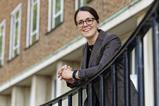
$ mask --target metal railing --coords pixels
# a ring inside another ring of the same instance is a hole
[[[112,106],[117,106],[117,102],[119,98],[117,96],[117,90],[116,67],[116,63],[121,56],[123,56],[123,62],[125,67],[124,70],[124,106],[131,106],[130,95],[130,54],[134,48],[135,50],[135,70],[137,71],[138,81],[137,79],[138,85],[138,106],[145,106],[145,100],[144,95],[145,97],[144,86],[144,53],[143,48],[144,50],[143,43],[143,39],[147,32],[151,29],[152,29],[153,45],[153,61],[154,87],[154,104],[155,106],[159,106],[159,0],[155,0],[154,2],[145,16],[134,32],[122,47],[119,51],[108,64],[106,64],[104,68],[95,76],[86,83],[77,88],[75,88],[68,92],[46,103],[41,105],[42,106],[51,106],[54,104],[58,104],[58,106],[62,106],[62,101],[67,99],[68,101],[68,106],[72,106],[73,104],[72,103],[73,95],[78,94],[78,106],[83,106],[84,99],[83,98],[83,91],[85,88],[89,88],[87,89],[88,95],[87,93],[88,101],[88,106],[93,106],[93,95],[92,86],[94,82],[95,79],[99,78],[99,84],[100,84],[99,88],[100,100],[99,98],[100,106],[105,106],[106,103],[105,98],[104,91],[105,93],[105,80],[104,76],[106,76],[106,70],[110,69],[111,74],[112,78]]]

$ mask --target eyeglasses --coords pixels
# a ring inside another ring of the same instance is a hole
[[[96,19],[94,18],[88,18],[84,21],[85,20],[79,20],[81,21],[77,22],[77,26],[79,27],[83,27],[84,26],[84,22],[88,25],[92,25],[94,20]]]

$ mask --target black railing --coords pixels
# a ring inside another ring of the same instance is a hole
[[[117,106],[118,96],[117,97],[118,92],[117,87],[118,85],[116,76],[117,72],[117,66],[116,64],[119,59],[121,56],[125,59],[123,60],[124,68],[124,106],[133,106],[131,103],[131,90],[130,88],[131,84],[130,75],[131,61],[130,63],[131,57],[131,53],[134,48],[135,50],[135,69],[137,73],[138,93],[138,106],[145,106],[145,102],[144,79],[144,54],[143,49],[144,51],[143,43],[143,39],[147,32],[151,30],[152,28],[153,44],[153,61],[154,87],[154,106],[159,106],[159,0],[155,0],[154,2],[145,16],[132,35],[126,42],[119,51],[108,64],[106,64],[104,68],[95,76],[86,83],[77,88],[75,88],[72,90],[40,106],[51,106],[54,104],[58,104],[58,106],[62,106],[62,101],[67,99],[68,101],[68,106],[73,106],[72,99],[75,94],[78,94],[78,99],[76,104],[79,106],[83,106],[83,101],[84,103],[83,96],[83,91],[86,87],[87,88],[88,96],[87,94],[88,100],[88,106],[93,106],[93,91],[92,87],[95,79],[99,78],[98,79],[100,85],[99,88],[99,93],[100,97],[99,98],[100,106],[106,106],[107,101],[105,101],[105,87],[107,86],[105,80],[106,82],[105,77],[108,73],[109,72],[105,70],[110,70],[112,78],[112,106]]]

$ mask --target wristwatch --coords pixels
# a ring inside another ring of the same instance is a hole
[[[78,80],[77,77],[77,70],[74,70],[72,74],[72,78],[76,80]]]

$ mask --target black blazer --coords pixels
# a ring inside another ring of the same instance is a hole
[[[99,35],[94,45],[90,58],[88,66],[88,68],[86,68],[87,60],[87,56],[88,44],[85,44],[84,47],[83,61],[82,62],[81,69],[79,72],[79,74],[80,80],[77,81],[73,84],[68,84],[68,86],[73,87],[81,85],[81,83],[85,82],[98,73],[105,65],[109,63],[109,62],[121,47],[121,42],[119,38],[115,35],[114,34],[110,34],[101,30],[99,30]],[[124,78],[123,65],[119,63],[117,66],[117,80],[118,86],[117,84],[118,94],[118,106],[124,106]],[[106,100],[104,101],[108,101],[106,103],[107,106],[112,106],[112,86],[111,73],[109,69],[104,72],[108,74],[107,75],[105,78],[106,92],[105,90]],[[133,97],[131,101],[132,106],[137,106],[137,105],[133,103],[137,102],[137,93],[133,85],[134,84],[130,84],[133,86],[131,87],[132,97]],[[93,88],[97,97],[96,99],[99,99],[99,82],[98,82],[93,85]],[[94,106],[96,106],[99,104],[94,103],[93,102]]]

